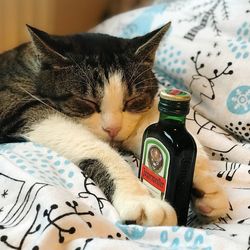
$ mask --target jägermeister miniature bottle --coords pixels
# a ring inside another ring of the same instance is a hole
[[[139,171],[139,178],[148,188],[154,196],[167,201],[173,206],[177,214],[178,221],[178,225],[186,225],[193,177],[196,154],[196,145],[194,139],[187,130],[185,126],[186,116],[189,112],[189,105],[191,97],[189,93],[178,89],[168,88],[160,92],[160,98],[159,107],[160,115],[158,123],[150,125],[145,131],[143,137],[141,157],[141,165]]]

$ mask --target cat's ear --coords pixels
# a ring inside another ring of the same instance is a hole
[[[160,42],[165,34],[168,30],[170,28],[171,22],[168,22],[167,24],[143,36],[137,37],[133,39],[132,40],[135,46],[135,55],[140,58],[140,60],[144,62],[145,63],[151,64],[153,65],[155,57],[155,54]]]
[[[68,62],[68,58],[61,54],[60,52],[56,50],[56,42],[54,38],[52,36],[45,32],[26,24],[28,30],[32,40],[36,54],[38,54],[39,58],[43,61],[47,63],[56,64],[65,64]]]

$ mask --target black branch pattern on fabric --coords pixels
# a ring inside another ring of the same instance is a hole
[[[95,239],[91,238],[90,238],[86,239],[86,240],[83,246],[82,247],[78,247],[74,249],[76,250],[84,250],[88,247],[89,243],[93,241]]]
[[[212,20],[211,25],[212,27],[214,32],[216,33],[216,36],[220,36],[221,35],[221,31],[218,27],[218,22],[215,16],[214,12],[211,12],[211,22]]]
[[[48,228],[52,226],[56,228],[58,231],[58,241],[59,243],[63,243],[66,237],[62,234],[74,234],[76,231],[75,227],[71,226],[70,228],[64,228],[57,223],[64,218],[69,216],[76,215],[81,216],[83,215],[94,216],[94,214],[92,211],[80,212],[77,210],[78,204],[77,202],[73,200],[72,202],[67,201],[64,203],[74,211],[70,212],[64,213],[54,218],[52,218],[52,214],[54,210],[58,209],[58,205],[56,204],[52,204],[49,209],[45,209],[43,213],[43,217],[47,218],[48,223],[43,229],[41,225],[42,224],[35,225],[37,221],[38,216],[41,209],[41,205],[37,204],[36,208],[36,212],[34,217],[29,227],[24,234],[21,239],[19,243],[19,245],[15,245],[8,241],[8,237],[7,235],[3,235],[0,237],[0,241],[4,243],[8,248],[13,249],[19,250],[23,249],[24,244],[28,237],[29,236],[34,234],[38,232],[42,233]],[[39,250],[39,247],[40,246],[36,245],[32,247],[32,250]],[[91,229],[92,225],[90,222],[86,221],[87,226]],[[5,228],[0,228],[3,229]]]
[[[99,210],[101,214],[104,207],[104,203],[103,201],[109,202],[106,198],[102,197],[98,197],[95,192],[91,192],[90,187],[91,186],[96,186],[96,185],[92,179],[87,176],[87,175],[82,172],[82,174],[84,178],[84,185],[85,191],[79,192],[78,194],[78,198],[83,198],[85,199],[89,197],[87,196],[91,196],[95,198],[99,207]]]
[[[229,12],[228,8],[229,10],[228,5],[226,1],[227,0],[222,0],[222,7],[223,5],[222,9],[222,13],[224,21],[226,18],[228,21],[229,17]]]
[[[71,212],[65,213],[52,219],[52,212],[57,209],[58,209],[58,205],[56,204],[51,205],[50,209],[49,210],[47,209],[44,211],[43,216],[46,217],[49,223],[47,224],[43,230],[43,233],[48,227],[53,226],[58,229],[58,233],[59,239],[58,238],[59,243],[63,243],[65,238],[63,235],[64,233],[73,234],[77,231],[76,230],[73,226],[67,229],[60,226],[59,227],[58,221],[66,217],[74,215],[80,215],[78,216],[87,215],[94,216],[94,213],[91,211],[84,212],[80,212],[77,210],[78,204],[77,202],[73,200],[71,204],[68,200],[64,203],[69,207],[73,209],[73,211]],[[92,226],[90,222],[86,222],[87,225],[91,228]]]
[[[93,238],[90,238],[86,239],[86,240],[83,247],[78,247],[74,250],[85,250],[87,246],[88,246],[91,241],[93,241]]]
[[[219,27],[218,15],[216,11],[219,7],[221,7],[223,20],[227,19],[228,21],[229,17],[229,14],[228,5],[226,0],[212,0],[202,4],[198,4],[198,5],[192,7],[191,12],[193,13],[191,17],[187,19],[182,19],[178,21],[181,22],[193,22],[197,23],[198,20],[200,20],[199,24],[191,28],[184,36],[184,38],[193,41],[199,32],[205,28],[211,23],[211,26],[216,35],[216,36],[220,36],[222,32],[220,28]]]
[[[36,212],[35,216],[28,229],[24,234],[21,240],[20,241],[18,246],[16,246],[8,242],[8,236],[6,235],[2,235],[0,239],[1,243],[2,242],[8,247],[12,249],[20,250],[24,248],[23,247],[24,243],[28,236],[33,234],[39,231],[41,227],[41,224],[39,224],[34,228],[36,221],[38,217],[39,212],[41,208],[41,205],[39,204],[37,204],[36,208]],[[38,246],[35,246],[31,249],[36,250],[40,249],[39,248]]]

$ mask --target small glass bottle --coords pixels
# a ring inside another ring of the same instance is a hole
[[[167,201],[173,206],[177,214],[178,225],[186,225],[192,185],[195,161],[196,157],[196,145],[194,139],[186,129],[185,124],[186,116],[189,112],[189,105],[191,97],[189,93],[181,90],[170,88],[168,88],[160,92],[160,100],[159,105],[160,117],[158,122],[149,126],[145,131],[143,136],[141,158],[141,163],[139,171],[139,178],[148,188],[154,196]]]

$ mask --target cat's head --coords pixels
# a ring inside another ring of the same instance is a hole
[[[127,139],[136,128],[138,123],[152,107],[158,90],[158,84],[152,70],[156,50],[162,38],[170,26],[170,22],[164,26],[143,36],[132,38],[134,39],[123,39],[103,34],[87,33],[65,36],[60,36],[50,35],[37,29],[28,26],[32,39],[31,45],[34,50],[37,64],[34,68],[36,72],[35,82],[37,89],[37,94],[42,98],[49,101],[51,105],[58,110],[84,124],[91,131],[100,138],[106,141],[123,141]]]

